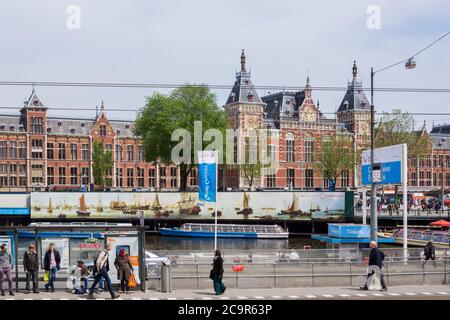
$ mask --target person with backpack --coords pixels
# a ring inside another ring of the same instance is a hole
[[[424,248],[425,262],[424,260],[423,265],[429,260],[431,259],[435,268],[437,267],[435,259],[435,248],[432,241],[430,240]]]
[[[369,267],[372,266],[376,266],[379,268],[380,272],[380,280],[382,288],[381,291],[387,291],[387,289],[382,272],[381,271],[383,265],[383,261],[385,257],[385,254],[377,247],[377,243],[375,241],[371,241],[370,244],[370,248],[371,248],[369,256]],[[367,281],[364,286],[359,288],[362,290],[368,290]],[[372,273],[367,274],[367,278],[370,278],[373,274],[374,276],[375,271],[370,272]]]
[[[213,262],[213,268],[210,272],[210,277],[213,281],[213,284],[216,295],[220,295],[224,293],[226,289],[226,288],[222,281],[224,271],[223,266],[223,260],[221,256],[221,252],[220,250],[216,250],[215,252],[215,256]]]
[[[26,294],[30,293],[30,278],[33,283],[33,293],[39,293],[38,279],[39,261],[34,244],[29,244],[28,249],[24,254],[23,261],[24,270],[26,274]]]
[[[9,289],[9,293],[11,296],[15,296],[14,295],[12,287],[12,257],[10,253],[8,252],[6,243],[2,243],[0,247],[0,288],[1,296],[5,296],[5,293],[3,287],[3,282],[4,274],[8,282]]]
[[[120,280],[121,284],[121,292],[129,294],[130,293],[130,289],[129,285],[130,277],[133,272],[133,267],[130,261],[129,257],[126,253],[125,249],[120,249],[119,254],[116,258],[114,264],[118,272],[117,277]]]
[[[54,283],[56,279],[56,273],[60,270],[60,266],[61,258],[60,254],[55,248],[55,247],[54,243],[50,243],[48,249],[45,254],[44,259],[44,268],[47,273],[48,271],[49,280],[47,284],[45,284],[45,288],[48,293],[51,288],[51,292],[55,292]]]
[[[100,251],[97,257],[94,261],[94,267],[96,274],[92,285],[89,291],[89,298],[94,298],[94,291],[96,286],[99,282],[102,277],[103,277],[105,281],[112,298],[112,300],[121,296],[115,292],[112,288],[112,284],[108,273],[110,269],[109,268],[109,251],[111,251],[112,247],[111,243],[107,243],[104,249]]]

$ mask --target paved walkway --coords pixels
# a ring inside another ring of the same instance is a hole
[[[436,285],[432,286],[401,286],[389,287],[389,290],[384,292],[374,291],[363,291],[356,287],[289,288],[259,289],[238,289],[232,288],[228,289],[224,295],[220,296],[214,295],[212,290],[193,289],[184,289],[174,290],[169,293],[165,293],[157,291],[149,290],[145,293],[141,291],[136,291],[129,294],[123,294],[116,300],[325,300],[344,300],[389,299],[441,299],[450,300],[450,285]],[[77,295],[62,291],[58,291],[54,293],[42,292],[38,294],[20,292],[15,294],[15,296],[9,296],[7,292],[5,297],[0,296],[0,300],[88,300],[86,295]],[[95,295],[95,300],[111,300],[110,296],[108,292]]]

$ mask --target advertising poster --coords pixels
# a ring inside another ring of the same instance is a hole
[[[110,271],[109,275],[111,279],[112,283],[120,283],[117,276],[117,270],[114,265],[114,262],[119,253],[120,249],[124,249],[129,257],[133,267],[133,271],[136,281],[138,285],[140,284],[139,271],[139,262],[138,255],[139,257],[138,237],[134,236],[129,236],[127,237],[107,237],[107,243],[112,243],[112,249],[109,255],[109,259]]]
[[[55,245],[55,249],[59,252],[61,256],[61,260],[60,267],[63,268],[68,268],[70,267],[69,260],[69,238],[44,238],[46,239],[41,239],[42,257],[42,264],[43,266],[45,254],[51,242]]]
[[[14,243],[12,238],[8,236],[0,236],[0,245],[2,244],[6,244],[8,249],[7,249],[8,251],[11,255],[13,262],[13,268],[15,264],[15,256],[14,247],[13,243]]]
[[[79,218],[86,219],[138,219],[138,213],[143,211],[145,219],[203,219],[214,219],[214,203],[199,200],[198,193],[164,192],[160,193],[150,192],[113,192],[103,193],[91,192],[87,193],[75,192],[49,192],[41,193],[37,192],[31,194],[31,219],[55,219],[59,220]],[[252,220],[273,221],[327,219],[332,221],[341,219],[345,211],[345,192],[295,192],[217,192],[218,212],[218,220],[224,219],[233,220]]]

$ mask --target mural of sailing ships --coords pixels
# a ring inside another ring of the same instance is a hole
[[[291,205],[285,210],[280,210],[282,211],[277,214],[280,215],[289,215],[290,217],[301,216],[309,216],[310,214],[301,210],[300,209],[299,202],[299,198],[297,194],[295,193],[293,193],[293,199]]]
[[[80,198],[79,200],[80,204],[80,210],[77,210],[77,215],[82,216],[90,216],[90,211],[88,211],[86,206],[85,199],[84,193]]]
[[[156,192],[154,200],[151,206],[151,210],[154,211],[156,217],[168,217],[171,212],[174,212],[172,211],[166,210],[162,210],[162,207],[159,201],[159,197],[157,193]]]
[[[312,213],[320,211],[320,209],[319,205],[317,205],[311,204],[310,212],[312,215]]]
[[[179,206],[179,214],[182,215],[197,215],[201,212],[201,208],[199,206],[195,205],[196,200],[196,196],[191,196],[191,194],[182,193],[181,196],[181,201],[178,202]]]
[[[249,205],[250,196],[245,192],[244,191],[243,200],[243,209],[238,209],[240,210],[235,213],[239,215],[241,214],[244,215],[244,219],[248,219],[249,214],[253,214],[253,210]]]

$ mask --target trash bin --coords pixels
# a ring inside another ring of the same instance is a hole
[[[161,292],[171,292],[171,271],[170,260],[166,261],[163,261],[161,267]]]

